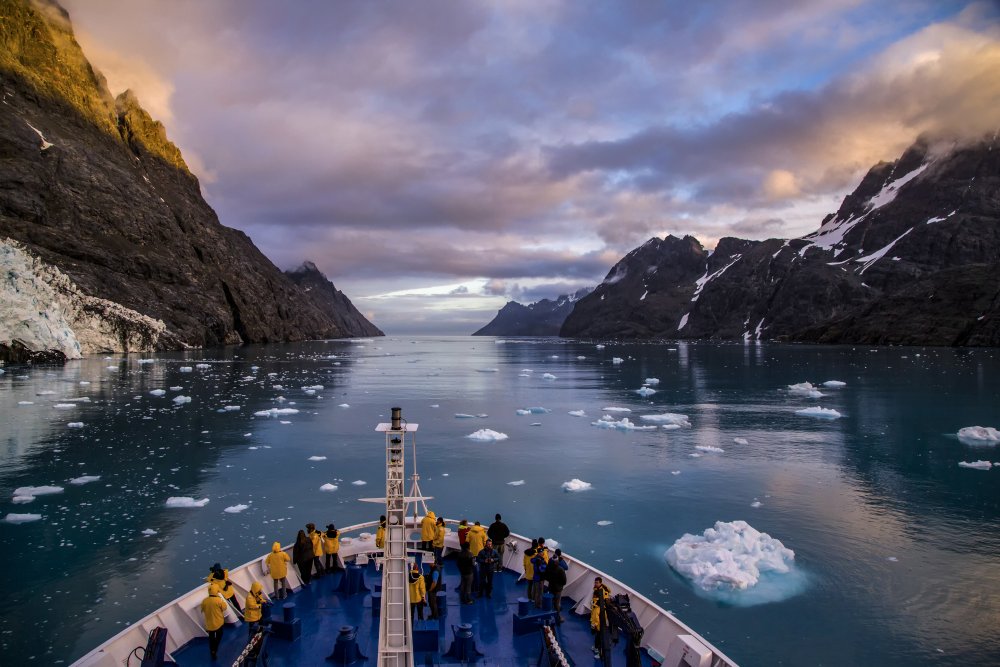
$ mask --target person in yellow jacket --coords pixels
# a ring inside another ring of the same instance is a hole
[[[423,608],[426,597],[426,583],[418,565],[413,563],[408,577],[409,597],[411,608],[411,621],[417,618],[424,620]]]
[[[422,550],[431,551],[435,532],[436,516],[433,511],[428,511],[426,515],[421,522],[421,543],[420,547]]]
[[[263,586],[256,580],[251,586],[249,595],[247,597],[245,606],[244,619],[247,623],[250,637],[254,635],[259,627],[262,616],[262,609],[264,604],[268,602],[263,590]]]
[[[476,558],[485,544],[487,537],[486,530],[478,520],[470,529],[467,535],[467,540],[470,546],[470,550],[475,558]]]
[[[209,585],[208,596],[201,602],[201,610],[205,619],[205,628],[208,634],[211,659],[216,659],[218,648],[222,640],[224,625],[224,620],[227,604],[221,596],[220,587],[214,583]]]
[[[221,567],[221,563],[215,563],[210,570],[210,574],[206,577],[206,581],[210,585],[214,584],[219,586],[221,596],[225,601],[230,603],[242,614],[242,609],[237,598],[235,596],[235,590],[228,578],[228,570]]]
[[[323,535],[323,547],[326,558],[325,568],[329,573],[339,569],[338,556],[340,546],[339,533],[334,524],[329,524],[326,531]]]
[[[287,565],[290,560],[290,556],[282,550],[279,542],[272,543],[272,551],[265,559],[266,564],[274,585],[274,594],[276,599],[285,599],[290,589],[287,578]]]
[[[595,641],[593,650],[595,658],[602,659],[603,636],[602,627],[608,628],[608,618],[605,605],[609,600],[611,595],[611,591],[603,582],[602,577],[595,577],[593,589],[591,605],[590,624],[592,632],[595,636]]]
[[[443,518],[439,517],[435,525],[435,532],[432,542],[432,546],[436,562],[441,562],[443,557],[443,550],[445,541],[446,529],[445,523]]]
[[[375,544],[377,549],[385,549],[385,539],[387,519],[385,515],[380,515],[379,524],[375,536]]]
[[[528,600],[534,600],[534,595],[535,584],[534,577],[534,570],[532,560],[535,557],[537,548],[537,540],[532,540],[531,546],[523,552],[523,577],[528,583],[527,594]]]
[[[323,535],[320,531],[316,530],[315,524],[309,522],[306,526],[306,533],[312,545],[313,553],[313,564],[315,571],[314,577],[318,578],[324,575],[324,569],[322,564],[323,550]]]

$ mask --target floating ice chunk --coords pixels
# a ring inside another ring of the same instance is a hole
[[[657,426],[639,426],[630,421],[627,417],[623,417],[620,421],[616,421],[611,417],[607,415],[601,417],[598,421],[591,422],[592,425],[601,428],[626,431],[638,431],[655,430]]]
[[[70,422],[66,424],[68,428],[84,428],[84,423],[82,422]]]
[[[4,522],[14,524],[26,523],[40,520],[43,516],[39,514],[30,514],[8,513],[4,519]]]
[[[514,481],[508,482],[507,485],[514,486],[521,486],[525,484],[525,480],[516,480]]]
[[[960,467],[981,470],[989,470],[993,465],[990,461],[984,460],[979,460],[972,462],[967,462],[963,461],[958,463],[959,468]]]
[[[748,445],[748,443],[747,439],[738,437],[733,439],[733,443],[740,445]]]
[[[817,406],[815,407],[807,408],[795,411],[798,415],[824,419],[836,419],[842,416],[837,410],[824,408]]]
[[[585,417],[586,415],[585,411],[583,410],[575,410],[573,411],[569,411],[568,414],[572,416],[579,417]]]
[[[223,511],[226,513],[234,514],[239,513],[249,508],[249,506],[245,504],[237,504],[232,506],[226,507]]]
[[[151,358],[146,358],[148,359],[138,359],[138,364],[142,365],[155,363],[156,360]]]
[[[184,387],[180,386],[172,386],[168,388],[170,389],[169,390],[173,392],[182,391]]]
[[[575,358],[578,360],[585,360],[586,358],[587,357],[583,355],[579,355]]]
[[[551,410],[543,407],[530,407],[522,409],[519,409],[515,412],[519,415],[534,414],[546,414],[551,412]]]
[[[42,485],[44,486],[29,486],[16,488],[13,493],[14,496],[31,497],[46,495],[56,494],[64,492],[64,488],[59,486]]]
[[[327,456],[311,456],[307,459],[310,461],[322,461],[327,460]]]
[[[809,382],[803,382],[796,384],[788,385],[789,393],[806,396],[812,398],[818,398],[824,395]]]
[[[32,405],[35,403],[32,401],[28,401],[24,400],[26,401],[18,401],[18,405]]]
[[[990,445],[1000,443],[1000,431],[992,427],[970,426],[961,428],[957,434],[958,438],[967,444],[985,444]]]
[[[193,367],[187,366],[183,366],[179,368],[179,372],[184,373],[189,373],[193,372]]]
[[[326,483],[321,486],[319,490],[326,492],[332,492],[337,490],[338,486],[334,484],[330,483]]]
[[[497,373],[499,369],[495,368],[484,368],[480,369],[475,369],[478,371],[476,372],[485,373]]]
[[[351,406],[347,403],[341,403],[343,404],[339,404],[338,407],[343,408],[348,408]]]
[[[321,391],[324,389],[324,385],[315,385],[311,386],[307,386],[301,388],[304,390],[309,391]]]
[[[87,484],[93,482],[101,480],[101,476],[88,475],[84,475],[70,480],[69,481],[70,484],[79,485]]]
[[[677,475],[681,474],[681,471],[677,470],[673,470],[675,471],[671,471],[672,476],[673,475]]]
[[[475,416],[471,414],[461,413],[457,413],[453,416],[458,419],[471,419],[475,418]]]
[[[596,346],[595,344],[595,349],[596,349],[600,350],[605,349],[605,345],[601,344],[597,344]]]
[[[688,455],[689,457],[694,458],[699,458],[703,456],[703,454],[699,452],[693,452]]]
[[[763,573],[787,574],[794,562],[794,552],[786,547],[778,540],[756,530],[744,521],[723,522],[718,520],[713,528],[706,529],[703,535],[686,534],[675,542],[664,554],[670,566],[705,591],[726,590],[745,590],[758,584]]]
[[[544,373],[542,377],[543,379],[550,380],[554,380],[558,377],[550,373]]]
[[[241,406],[239,405],[227,405],[223,407],[224,412],[225,411],[237,411],[241,410]]]
[[[265,417],[274,417],[280,415],[298,414],[300,410],[293,408],[272,408],[268,410],[258,411],[254,413],[254,416]]]
[[[640,418],[642,420],[659,424],[672,425],[678,427],[685,427],[690,428],[691,424],[687,415],[675,413],[664,413],[660,414],[641,415]]]
[[[892,562],[898,562],[898,558],[894,556],[890,556],[886,558],[887,561]]]
[[[148,528],[141,531],[141,534],[145,536],[153,536],[157,534],[157,531],[153,529]]]
[[[508,439],[508,435],[489,429],[480,429],[471,434],[467,435],[466,438],[478,441],[487,442],[496,442]]]
[[[441,406],[438,404],[433,404],[429,406],[432,408],[438,408]]]
[[[760,501],[756,500],[749,505],[753,508],[759,508],[763,505]]]
[[[657,391],[651,388],[645,386],[635,391],[641,396],[646,397],[657,393]]]
[[[204,507],[209,501],[208,497],[200,500],[196,500],[190,497],[169,497],[166,502],[166,508],[197,508]]]
[[[623,407],[610,406],[602,408],[602,412],[615,413],[632,413],[631,409]]]
[[[57,392],[50,390],[43,390],[41,391],[36,392],[37,397],[38,396],[53,395]]]
[[[478,418],[487,418],[488,416],[488,414],[484,413],[480,413],[475,416]]]
[[[191,397],[182,395],[178,395],[172,399],[174,403],[179,405],[191,402]]]
[[[605,526],[612,525],[614,521],[606,520],[600,520],[595,523],[599,526]]]
[[[14,495],[11,501],[15,504],[26,504],[34,501],[36,496],[30,495]]]
[[[697,445],[695,448],[700,451],[711,453],[724,453],[724,449],[717,447],[709,445]]]
[[[838,388],[846,386],[846,382],[835,380],[829,380],[822,383],[824,387],[834,388]]]
[[[656,378],[646,378],[644,382],[644,384],[652,386],[656,386],[656,385],[660,384],[660,379]]]
[[[159,397],[165,395],[166,391],[162,389],[154,389],[149,392],[150,395]]]
[[[69,409],[76,408],[78,404],[72,403],[56,403],[53,407],[57,409]]]
[[[529,410],[527,409],[516,409],[515,413],[520,416],[531,414]]]
[[[612,359],[612,363],[617,365],[618,364],[622,364],[624,360],[620,357],[613,357]]]
[[[362,486],[367,484],[367,482],[363,480],[356,480],[352,482],[352,485],[358,486]]]
[[[204,363],[199,363],[195,365],[195,368],[202,370],[210,369],[211,368],[210,364]]]
[[[565,482],[560,486],[563,490],[571,492],[576,492],[588,490],[592,488],[592,484],[576,478],[569,481]]]

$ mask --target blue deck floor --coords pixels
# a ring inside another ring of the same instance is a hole
[[[516,581],[517,575],[507,570],[495,577],[492,599],[482,598],[469,605],[460,605],[457,591],[459,576],[453,560],[446,558],[444,572],[448,603],[447,614],[440,624],[437,651],[416,652],[415,665],[454,664],[458,662],[445,656],[454,638],[452,626],[464,623],[472,624],[476,646],[484,655],[477,663],[481,665],[537,665],[542,647],[542,638],[539,632],[518,636],[513,634],[513,615],[517,610],[517,599],[525,595],[526,585]],[[341,626],[356,626],[358,646],[368,659],[355,665],[377,664],[378,618],[372,614],[370,592],[349,596],[336,592],[343,573],[321,577],[285,600],[296,603],[296,611],[302,625],[301,638],[292,642],[270,637],[267,643],[267,664],[275,667],[321,665],[328,667],[334,663],[325,660],[332,652]],[[248,632],[245,624],[226,627],[217,661],[210,661],[207,639],[195,639],[173,655],[181,667],[196,667],[202,665],[231,665],[245,646]],[[573,601],[564,598],[562,606],[564,622],[557,627],[556,634],[563,650],[574,665],[598,665],[592,653],[593,638],[590,631],[588,617],[578,616],[571,611]],[[381,580],[381,574],[370,564],[365,570],[364,582],[371,592]],[[625,667],[623,646],[613,648],[613,664],[617,667]],[[276,601],[273,611],[274,618],[281,618],[281,601]],[[650,667],[650,659],[643,650],[643,667]]]

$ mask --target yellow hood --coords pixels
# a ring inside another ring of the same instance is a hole
[[[434,519],[436,519],[436,516],[434,512],[432,511],[428,511],[427,516],[427,518]]]
[[[250,588],[250,592],[256,594],[262,592],[262,586],[260,582],[254,581]]]
[[[208,591],[209,596],[218,596],[220,592],[220,587],[216,584],[210,584]]]
[[[274,542],[272,545],[272,551],[273,553],[277,553],[281,551],[281,546],[279,542]]]

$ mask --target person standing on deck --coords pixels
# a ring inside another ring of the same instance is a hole
[[[605,605],[610,598],[610,589],[604,584],[601,577],[595,577],[591,605],[590,623],[592,632],[595,636],[595,641],[593,649],[595,659],[601,659],[603,645],[602,628],[608,628],[609,622]]]
[[[375,544],[377,549],[384,550],[385,546],[385,537],[387,520],[385,515],[381,515],[375,537]]]
[[[315,568],[315,577],[322,577],[324,573],[324,569],[321,561],[323,554],[323,535],[320,531],[316,530],[315,524],[310,523],[306,525],[307,533],[312,545],[313,555],[313,559],[312,563]]]
[[[253,636],[259,628],[262,615],[262,607],[267,601],[263,591],[263,587],[258,581],[254,581],[251,586],[250,591],[246,600],[244,619],[248,623],[249,637]]]
[[[470,529],[468,523],[467,519],[461,519],[457,533],[460,546],[464,546],[467,542],[467,536]]]
[[[420,550],[431,551],[435,532],[436,516],[433,511],[428,511],[421,521],[421,539]]]
[[[208,634],[210,654],[212,660],[217,659],[217,652],[223,636],[224,620],[227,604],[221,596],[219,586],[213,583],[209,586],[208,595],[201,603],[201,610],[205,619],[205,628]]]
[[[485,596],[492,599],[493,583],[493,579],[496,569],[496,563],[499,558],[499,554],[494,548],[491,540],[487,539],[485,545],[479,552],[477,556],[480,578],[478,593],[479,597]]]
[[[468,544],[464,544],[459,554],[456,559],[457,566],[461,577],[459,589],[461,604],[473,604],[471,593],[474,572],[475,566],[475,562],[470,550]]]
[[[311,576],[313,556],[313,547],[310,539],[303,530],[299,530],[293,548],[292,560],[299,569],[300,576],[304,584],[308,585],[311,580]]]
[[[279,542],[272,543],[272,551],[265,559],[266,564],[274,585],[274,594],[276,599],[284,599],[288,596],[289,587],[287,576],[287,563],[291,560],[288,554],[283,551]],[[281,588],[279,593],[279,585]]]
[[[432,544],[435,560],[440,564],[442,560],[446,531],[445,523],[443,518],[439,517],[437,520],[435,527],[435,533]]]
[[[533,597],[533,601],[536,607],[540,609],[542,606],[542,598],[545,591],[547,561],[546,557],[547,553],[543,543],[535,550],[535,554],[531,560],[534,584],[532,589]]]
[[[499,513],[495,515],[495,521],[489,527],[487,531],[487,536],[493,543],[494,548],[498,551],[498,557],[496,567],[496,571],[500,571],[503,566],[503,559],[506,545],[505,542],[510,535],[510,531],[506,524],[501,520],[501,516]]]
[[[427,584],[427,597],[430,613],[430,619],[436,619],[440,618],[440,611],[438,607],[437,595],[441,588],[442,574],[442,564],[439,559],[435,559],[431,564],[430,572],[424,577]]]
[[[221,563],[215,563],[210,570],[210,574],[206,577],[206,581],[210,584],[215,584],[219,586],[221,596],[226,601],[232,604],[236,610],[242,613],[242,609],[238,599],[235,595],[235,590],[228,578],[228,570],[221,567]]]
[[[329,524],[325,533],[323,544],[326,560],[325,567],[328,572],[332,572],[339,569],[338,555],[340,546],[339,533],[334,524]]]
[[[560,549],[556,549],[553,556],[549,561],[546,567],[545,576],[549,591],[553,597],[553,608],[556,612],[556,619],[557,623],[562,623],[563,619],[561,613],[561,603],[562,593],[567,581],[566,572],[570,566],[562,557],[562,553]]]
[[[477,558],[484,545],[487,538],[485,530],[478,520],[474,524],[469,530],[467,534],[466,539],[473,557]],[[476,564],[473,581],[473,592],[478,597],[482,597],[480,563],[476,559]]]
[[[411,621],[420,620],[424,620],[423,608],[427,593],[424,578],[420,571],[419,567],[415,561],[411,567],[409,574],[409,597],[411,608]]]
[[[523,577],[528,583],[526,597],[530,600],[534,600],[534,577],[532,561],[536,554],[537,544],[537,540],[532,540],[530,547],[524,551],[522,563],[523,565]]]

